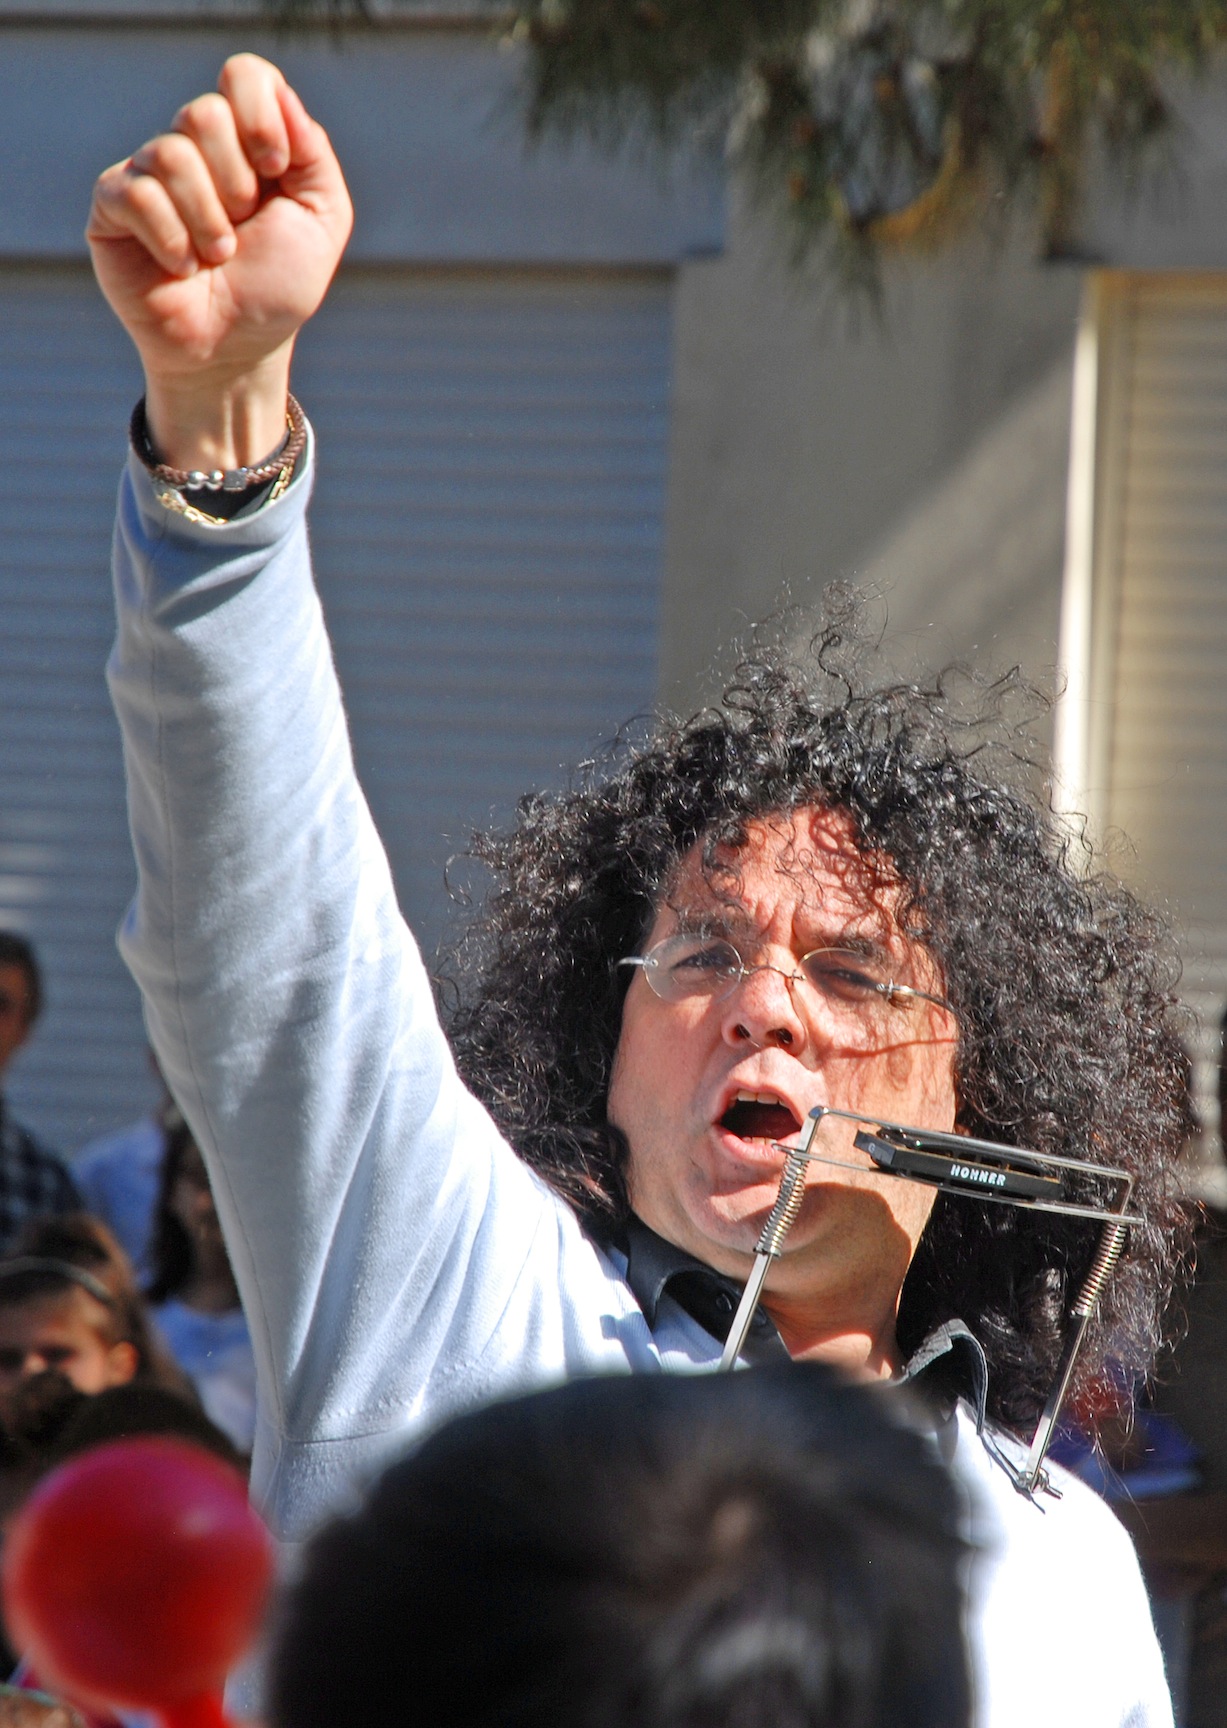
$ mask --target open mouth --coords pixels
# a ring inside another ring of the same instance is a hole
[[[759,1140],[768,1142],[788,1139],[799,1131],[801,1125],[791,1109],[773,1094],[741,1091],[719,1119],[719,1126],[742,1140]]]

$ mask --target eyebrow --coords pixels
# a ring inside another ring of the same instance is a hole
[[[714,936],[731,936],[748,932],[748,925],[731,917],[713,913],[709,910],[701,911],[670,906],[676,922],[677,933],[701,937]]]
[[[723,913],[682,907],[670,906],[676,921],[677,933],[701,938],[718,937],[733,941],[755,942],[761,939],[761,934],[746,918],[737,916],[735,912]],[[862,958],[889,961],[892,957],[888,944],[864,934],[853,934],[845,930],[821,936],[807,952],[834,949],[858,955]]]

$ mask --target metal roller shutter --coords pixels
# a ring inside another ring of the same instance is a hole
[[[1219,1024],[1227,991],[1227,276],[1108,274],[1098,280],[1092,308],[1097,350],[1096,413],[1085,756],[1080,775],[1101,832],[1126,836],[1113,861],[1148,897],[1166,904],[1181,928],[1186,961],[1184,994],[1199,1016],[1199,1091],[1212,1128]]]
[[[670,282],[663,273],[568,275],[414,273],[388,270],[344,275],[304,342],[295,382],[321,437],[321,461],[313,539],[361,772],[390,851],[402,905],[430,947],[444,925],[443,864],[474,827],[506,816],[526,788],[560,784],[567,766],[654,700],[669,386]],[[126,415],[140,383],[132,354],[82,269],[0,270],[0,738],[0,922],[29,931],[45,959],[52,1006],[12,1079],[13,1106],[65,1148],[130,1116],[149,1096],[137,997],[113,950],[113,933],[133,883],[117,737],[101,677],[111,632],[106,550]]]
[[[569,766],[654,700],[667,434],[669,295],[665,278],[407,281],[357,276],[343,282],[314,325],[295,378],[321,437],[321,469],[313,541],[362,777],[391,856],[402,903],[428,941],[438,937],[442,867],[449,853],[529,787],[558,785]]]

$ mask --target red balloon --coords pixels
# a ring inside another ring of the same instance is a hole
[[[13,1644],[31,1661],[42,1681],[89,1708],[153,1710],[178,1717],[213,1713],[210,1700],[259,1630],[272,1576],[271,1540],[247,1502],[245,1486],[237,1472],[208,1453],[177,1439],[148,1436],[101,1446],[75,1458],[45,1478],[22,1509],[5,1540],[0,1576],[5,1619]]]

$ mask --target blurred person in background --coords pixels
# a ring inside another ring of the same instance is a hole
[[[192,1381],[207,1415],[227,1434],[239,1452],[249,1457],[255,1432],[256,1386],[252,1346],[203,1159],[187,1125],[181,1120],[169,1130],[162,1167],[150,1255],[151,1281],[146,1292],[158,1330],[175,1360]]]
[[[0,1258],[0,1523],[13,1515],[42,1473],[67,1452],[59,1450],[70,1430],[110,1437],[106,1404],[91,1418],[90,1407],[108,1392],[121,1389],[132,1398],[120,1403],[133,1419],[152,1401],[152,1417],[210,1429],[188,1381],[166,1354],[151,1327],[146,1306],[125,1256],[104,1224],[84,1213],[31,1221],[10,1253]],[[14,1654],[0,1645],[0,1663]],[[186,1403],[189,1415],[175,1415]]]
[[[79,1210],[83,1202],[74,1182],[62,1160],[13,1118],[4,1096],[0,1093],[0,1252],[5,1251],[30,1218]],[[23,935],[10,931],[0,931],[0,1084],[15,1054],[26,1044],[43,1008],[42,974],[32,945]]]
[[[274,1650],[270,1711],[273,1728],[353,1728],[414,1715],[413,1701],[433,1701],[424,1715],[477,1728],[967,1728],[971,1693],[964,1641],[960,1496],[919,1433],[907,1430],[892,1391],[849,1384],[816,1363],[727,1377],[641,1377],[584,1381],[494,1406],[451,1422],[383,1476],[360,1511],[328,1527],[310,1544]]]
[[[158,1080],[161,1096],[150,1113],[81,1147],[72,1160],[72,1174],[87,1209],[106,1223],[127,1255],[142,1287],[147,1287],[152,1275],[150,1252],[164,1155],[169,1132],[183,1120],[160,1075],[155,1055],[149,1051],[149,1063]]]
[[[32,1221],[9,1253],[0,1259],[0,1423],[10,1424],[21,1394],[28,1394],[28,1383],[47,1375],[87,1395],[134,1381],[186,1391],[187,1381],[170,1360],[151,1329],[145,1300],[137,1287],[129,1263],[105,1226],[85,1213]]]

